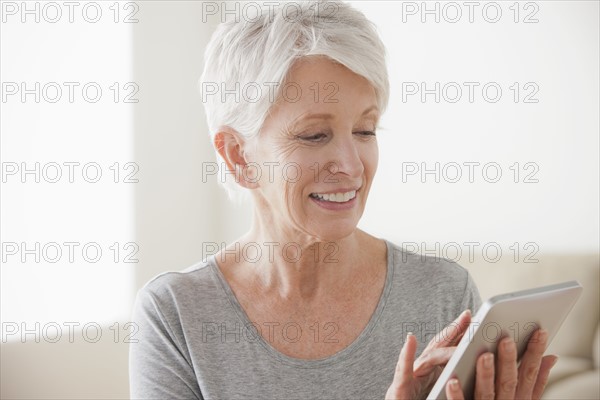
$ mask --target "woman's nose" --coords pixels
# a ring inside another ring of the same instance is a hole
[[[350,135],[350,137],[348,138],[339,139],[336,144],[332,148],[332,153],[330,157],[331,160],[328,165],[328,171],[332,174],[342,174],[352,178],[361,178],[364,168],[354,135]]]

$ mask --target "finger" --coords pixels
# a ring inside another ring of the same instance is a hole
[[[528,343],[526,351],[521,361],[521,363],[518,369],[518,383],[515,396],[517,398],[531,398],[534,387],[537,381],[543,354],[546,348],[548,337],[547,331],[540,329],[533,334]]]
[[[478,358],[476,366],[475,398],[485,400],[495,398],[494,377],[494,354],[489,352],[483,354]]]
[[[409,333],[404,344],[399,356],[395,371],[394,379],[392,384],[394,388],[394,398],[408,398],[410,395],[410,389],[413,383],[413,367],[417,346],[417,341],[415,336]]]
[[[499,342],[498,351],[497,371],[495,379],[495,390],[498,399],[513,399],[514,397],[518,381],[517,354],[516,344],[510,337],[506,337]]]
[[[420,357],[415,361],[414,368],[414,376],[424,376],[429,374],[434,369],[439,366],[444,366],[448,361],[456,349],[456,347],[442,347],[444,348],[434,349],[426,352],[424,351]]]
[[[458,317],[435,336],[427,345],[426,350],[427,350],[455,345],[467,329],[471,320],[471,314],[470,310],[464,310]]]
[[[551,369],[556,363],[558,361],[558,357],[551,355],[549,356],[544,356],[542,359],[540,369],[536,383],[534,387],[532,395],[532,399],[540,399],[548,381],[548,377]]]
[[[446,390],[446,396],[448,400],[464,400],[464,396],[459,382],[457,379],[451,379],[447,382],[445,392]]]

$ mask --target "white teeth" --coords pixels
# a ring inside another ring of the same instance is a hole
[[[356,194],[356,190],[353,190],[348,192],[342,193],[321,194],[315,193],[311,194],[312,197],[318,198],[325,201],[343,203],[341,202],[346,202],[354,198]]]

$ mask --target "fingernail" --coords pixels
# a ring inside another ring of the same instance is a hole
[[[484,355],[484,367],[488,368],[492,368],[493,366],[493,355],[492,353],[488,353]]]
[[[515,349],[514,343],[512,340],[508,340],[508,339],[504,341],[503,346],[504,350],[508,353],[512,353]]]
[[[452,379],[449,381],[450,389],[456,392],[459,388],[458,380],[456,379]]]
[[[550,368],[554,367],[558,361],[558,357],[556,355],[553,359],[553,361],[551,363]]]
[[[548,331],[544,329],[540,329],[538,335],[538,340],[547,340],[548,336]]]

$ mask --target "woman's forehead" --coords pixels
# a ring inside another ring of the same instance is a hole
[[[312,57],[308,60],[301,60],[296,63],[279,90],[279,95],[269,114],[273,116],[285,117],[289,122],[299,123],[311,120],[332,120],[337,118],[342,114],[351,114],[358,117],[370,116],[377,118],[379,114],[375,89],[365,78],[351,71],[345,67],[325,57]]]

